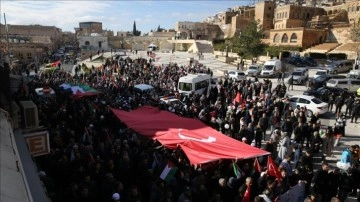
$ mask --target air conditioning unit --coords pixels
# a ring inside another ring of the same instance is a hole
[[[22,118],[23,122],[22,123],[22,127],[25,129],[29,129],[39,127],[38,109],[35,103],[31,101],[20,101],[19,103],[21,107],[22,114]]]

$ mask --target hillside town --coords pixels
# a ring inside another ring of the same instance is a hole
[[[360,95],[360,42],[351,35],[360,25],[360,1],[345,1],[292,0],[288,1],[257,1],[250,5],[231,8],[198,22],[181,21],[175,23],[174,29],[160,29],[141,34],[133,21],[133,31],[120,32],[104,29],[101,22],[82,22],[71,32],[64,32],[55,26],[0,24],[1,41],[0,96],[1,178],[0,201],[79,202],[247,202],[347,202],[360,201],[360,141],[359,137]],[[254,20],[263,37],[258,41],[267,48],[262,54],[245,57],[228,40],[244,36]]]

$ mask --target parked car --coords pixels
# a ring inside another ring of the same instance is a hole
[[[318,88],[326,85],[326,82],[331,79],[339,79],[346,78],[346,76],[342,75],[326,74],[328,75],[323,75],[319,76],[315,79],[311,79],[312,83],[313,81],[313,86],[314,88]]]
[[[347,78],[356,79],[360,79],[360,71],[358,70],[351,70],[346,76]]]
[[[302,67],[306,66],[306,65],[301,58],[302,57],[292,56],[294,57],[290,57],[286,59],[287,63],[293,65],[297,67]]]
[[[356,92],[360,86],[360,80],[356,79],[351,79],[348,78],[344,79],[331,79],[327,81],[326,86],[331,87],[336,87],[345,89],[350,91],[351,92]]]
[[[298,105],[301,107],[306,107],[307,111],[306,110],[306,115],[307,117],[311,117],[312,115],[318,113],[319,115],[326,114],[324,113],[328,112],[328,104],[317,98],[313,96],[303,95],[294,95],[289,99],[290,105],[294,110]]]
[[[308,78],[308,69],[306,68],[297,68],[299,69],[295,69],[295,71],[291,73],[289,77],[287,79],[293,78],[293,84],[297,84],[300,85],[305,83],[305,82]],[[286,83],[288,83],[287,81]]]
[[[235,70],[231,70],[229,71],[228,72],[228,76],[236,81],[239,81],[246,80],[246,77],[247,79],[245,72],[243,71]]]
[[[320,69],[319,71],[318,69],[314,75],[314,79],[315,79],[320,76],[322,75],[326,75],[330,73],[329,72],[328,70]]]
[[[328,61],[328,62],[325,66],[329,73],[335,74],[343,72],[348,72],[353,69],[353,63],[349,60],[340,60],[338,61]]]
[[[353,96],[354,94],[342,88],[324,86],[324,87],[317,88],[315,89],[307,90],[302,94],[316,97],[325,102],[327,102],[329,101],[329,97],[332,93],[336,96],[340,95],[341,93],[345,97]]]
[[[249,76],[257,76],[261,74],[262,67],[259,65],[250,65],[248,68],[247,72],[246,70],[246,75]]]
[[[302,60],[303,62],[306,66],[315,67],[318,65],[317,63],[313,58],[309,57],[303,57]]]

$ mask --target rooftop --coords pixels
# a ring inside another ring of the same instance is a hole
[[[8,117],[8,113],[0,109],[0,145],[1,149],[0,160],[0,169],[1,173],[0,182],[0,202],[21,202],[32,201],[29,196],[28,191],[28,187],[23,170],[14,135],[11,123]]]

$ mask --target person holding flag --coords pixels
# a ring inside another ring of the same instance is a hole
[[[267,174],[271,176],[276,177],[277,181],[280,182],[282,178],[281,174],[277,166],[271,156],[268,156],[267,167]]]
[[[251,177],[247,177],[244,184],[239,188],[239,194],[238,196],[240,200],[238,201],[247,202],[252,202],[257,195],[258,195],[258,191],[256,187],[255,187],[253,183],[253,179]]]

